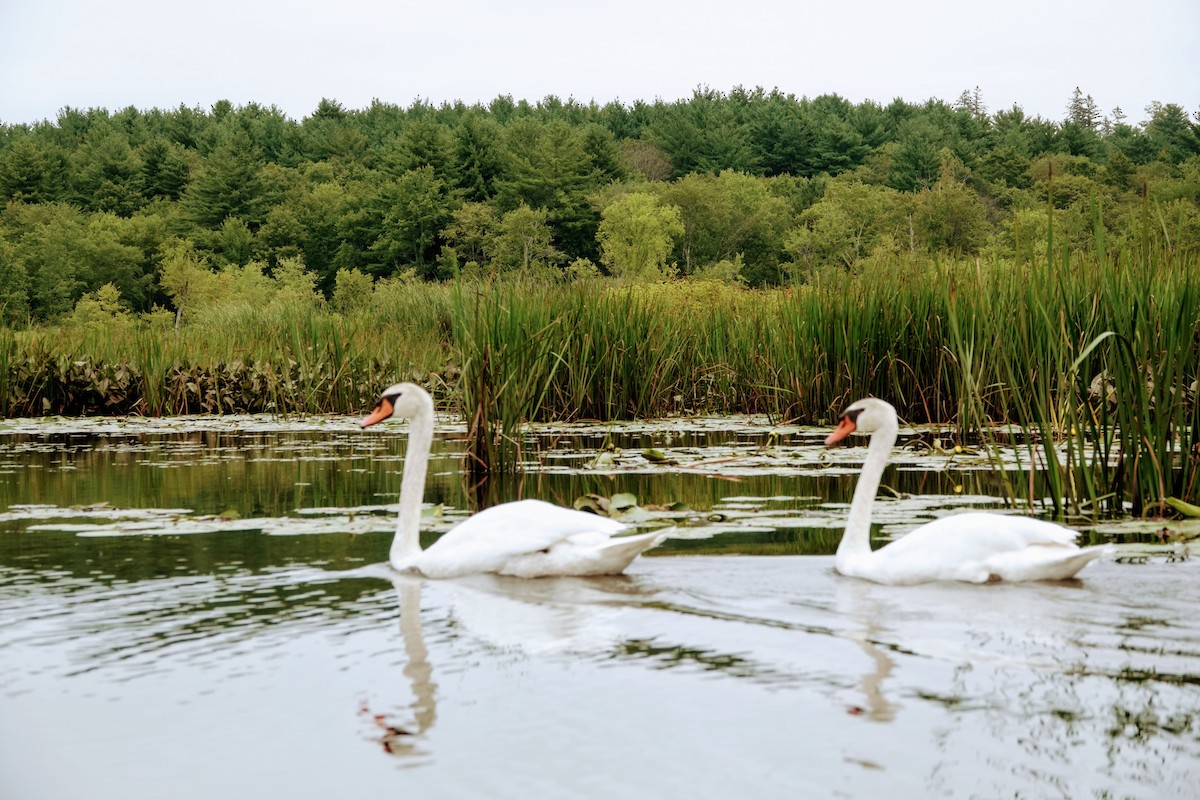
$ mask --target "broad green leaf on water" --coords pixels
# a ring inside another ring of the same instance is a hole
[[[625,508],[619,509],[613,508],[609,517],[624,523],[636,525],[652,519],[650,512],[635,505]]]
[[[655,463],[659,463],[670,462],[664,451],[656,448],[648,448],[643,451],[643,457],[648,461]]]
[[[1195,505],[1178,499],[1173,497],[1167,497],[1164,501],[1177,512],[1186,517],[1200,517],[1200,506]]]
[[[610,508],[616,511],[621,511],[638,506],[638,498],[634,495],[630,493],[618,493],[611,497],[609,502]]]
[[[593,469],[603,469],[612,468],[615,464],[615,459],[612,453],[608,452],[600,452],[587,466]]]

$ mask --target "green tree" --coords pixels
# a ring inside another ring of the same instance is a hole
[[[1135,166],[1132,160],[1117,148],[1110,148],[1102,177],[1105,183],[1117,190],[1128,190],[1132,188],[1132,177],[1135,171]]]
[[[23,264],[15,260],[12,246],[0,238],[0,324],[7,323],[26,318],[29,313],[28,276]]]
[[[502,129],[493,118],[477,113],[470,113],[463,118],[456,130],[456,159],[460,167],[456,184],[464,192],[467,199],[477,201],[489,199],[495,195],[497,178],[503,173],[505,154]]]
[[[260,261],[251,261],[242,265],[229,263],[223,266],[217,275],[217,287],[215,296],[208,301],[206,305],[217,306],[234,304],[261,309],[278,300],[283,282],[265,274],[266,265]],[[297,293],[302,300],[301,305],[308,305],[306,286],[302,281]],[[290,259],[281,259],[280,265],[288,263]]]
[[[319,276],[321,286],[326,292],[332,288],[334,276],[337,270],[338,256],[344,242],[344,223],[354,207],[351,188],[335,181],[324,181],[300,186],[290,191],[282,202],[271,209],[259,234],[263,242],[277,258],[300,256],[306,265]]]
[[[388,275],[406,265],[415,265],[427,272],[436,260],[436,247],[439,233],[449,220],[455,201],[448,186],[435,175],[431,167],[426,166],[406,172],[397,178],[384,183],[370,205],[370,213],[378,222],[375,236],[369,249],[377,274]]]
[[[191,167],[187,151],[181,146],[159,135],[137,149],[141,166],[136,181],[137,188],[145,199],[162,198],[168,200],[179,200],[189,180]]]
[[[754,159],[764,174],[771,176],[787,174],[798,176],[806,176],[811,174],[816,146],[816,134],[810,116],[806,115],[794,97],[782,95],[776,90],[764,102],[757,104],[749,124],[750,140],[754,150]]]
[[[496,233],[488,242],[491,268],[506,271],[517,270],[527,274],[543,272],[559,263],[563,256],[553,245],[553,234],[548,222],[548,214],[545,209],[534,209],[522,204],[501,217]]]
[[[247,134],[238,128],[225,133],[216,147],[203,161],[180,201],[187,219],[200,226],[215,229],[230,217],[240,218],[254,231],[264,221],[271,201],[267,194],[263,173],[262,160]]]
[[[109,282],[93,292],[85,294],[76,304],[70,318],[70,325],[80,327],[90,326],[107,329],[114,325],[128,324],[132,322],[132,317],[127,306],[122,302],[120,290]]]
[[[655,195],[644,192],[634,192],[617,198],[604,209],[598,233],[601,251],[601,262],[612,275],[628,280],[639,281],[659,280],[668,275],[666,260],[672,250],[675,238],[683,234],[684,228],[678,207],[662,203]]]
[[[977,173],[986,181],[994,185],[1015,189],[1027,189],[1033,184],[1030,173],[1031,165],[1030,159],[1014,146],[1007,144],[992,149],[983,157],[977,167]]]
[[[468,263],[474,262],[477,266],[484,264],[489,260],[493,240],[498,233],[500,225],[500,215],[492,204],[485,203],[470,202],[464,204],[453,212],[450,220],[442,234],[448,243],[454,247],[458,258]]]
[[[588,255],[594,251],[598,216],[588,201],[589,195],[604,183],[604,176],[593,161],[584,132],[560,120],[544,122],[530,118],[521,118],[509,125],[506,134],[507,161],[503,177],[497,180],[496,204],[500,210],[509,211],[523,204],[532,208],[544,208],[562,249],[572,256]]]
[[[583,147],[595,169],[599,171],[600,181],[616,181],[625,178],[627,173],[619,146],[612,133],[598,124],[588,123],[582,125]]]
[[[126,217],[143,204],[143,198],[138,188],[136,179],[140,166],[126,137],[116,131],[109,125],[95,126],[85,135],[83,144],[72,152],[68,160],[72,201],[88,210],[109,211]]]
[[[1087,131],[1095,132],[1100,125],[1102,116],[1096,103],[1090,94],[1085,96],[1077,85],[1067,106],[1067,122],[1072,123]]]
[[[174,240],[164,244],[161,261],[162,267],[160,282],[163,290],[171,299],[176,310],[176,328],[221,294],[220,282],[217,276],[208,266],[204,258],[191,243],[181,240]]]
[[[197,243],[212,256],[214,265],[221,266],[228,264],[243,265],[255,258],[258,248],[256,237],[244,220],[234,217],[227,217],[215,232],[198,232],[194,238]]]
[[[389,143],[381,158],[381,169],[390,175],[398,176],[408,171],[425,167],[431,168],[435,177],[452,187],[458,181],[460,168],[457,158],[457,143],[454,135],[449,127],[432,119],[419,119],[408,124],[399,136]]]
[[[275,266],[272,276],[276,291],[273,302],[286,308],[317,308],[324,304],[324,297],[317,287],[318,277],[306,267],[300,258],[288,258],[282,260]]]
[[[940,132],[922,118],[905,125],[901,132],[901,137],[892,150],[892,162],[885,184],[901,191],[914,192],[931,187],[938,179],[941,167],[941,147],[944,137]]]
[[[585,140],[581,132],[560,121],[546,123],[525,117],[510,125],[506,133],[507,161],[503,177],[499,180],[497,201],[501,208],[514,208],[523,203],[528,206],[555,209],[577,206],[583,195],[599,184],[600,175],[585,147]]]
[[[1145,133],[1158,158],[1172,164],[1176,164],[1192,156],[1200,154],[1200,127],[1190,121],[1185,110],[1177,104],[1164,104],[1155,102],[1146,109],[1150,117],[1145,125]]]
[[[67,174],[66,159],[59,148],[37,140],[28,134],[16,138],[11,145],[0,152],[0,200],[33,203],[59,200],[63,192],[63,176]]]
[[[815,143],[813,152],[806,174],[811,175],[823,172],[834,175],[853,169],[863,163],[870,152],[870,146],[862,133],[851,121],[851,104],[836,95],[822,95],[807,105],[806,112],[813,120]]]
[[[990,231],[983,208],[974,192],[946,174],[932,188],[922,192],[917,196],[913,214],[913,227],[917,236],[931,252],[948,252],[958,255],[972,255],[978,252]]]
[[[1127,125],[1118,123],[1105,141],[1106,145],[1120,152],[1128,158],[1136,165],[1146,164],[1153,160],[1155,156],[1154,144],[1148,135],[1144,132]]]
[[[706,88],[698,88],[689,101],[679,101],[661,109],[650,128],[650,137],[669,155],[676,177],[693,172],[716,173],[724,169],[751,171],[754,167],[754,150],[751,143],[749,130],[735,119],[733,107],[719,92]]]
[[[132,232],[128,220],[109,213],[92,214],[76,244],[78,256],[84,266],[78,273],[84,290],[94,291],[105,285],[113,285],[130,306],[138,310],[148,310],[150,298],[154,290],[154,262],[151,254],[142,250],[136,242],[130,241]]]
[[[361,161],[369,150],[370,142],[354,123],[351,114],[337,101],[323,97],[314,112],[302,121],[298,133],[296,148],[304,159],[314,161],[337,160],[352,163]]]
[[[86,219],[78,209],[64,203],[39,203],[35,204],[10,204],[3,212],[3,226],[0,230],[11,245],[12,261],[26,273],[30,311],[34,318],[44,320],[70,311],[79,297],[87,290],[86,262],[80,251],[80,244],[85,237]]]
[[[1094,130],[1072,121],[1066,121],[1062,126],[1057,137],[1056,150],[1072,155],[1093,158],[1100,148],[1100,139]]]
[[[800,225],[790,231],[785,238],[785,247],[796,265],[809,271],[825,266],[853,267],[882,242],[900,242],[910,240],[906,196],[890,188],[866,184],[843,177],[829,182],[824,197],[800,215]]]
[[[370,304],[373,288],[373,279],[365,273],[354,269],[342,269],[337,272],[330,304],[334,310],[342,314],[349,314],[366,307]]]
[[[685,230],[676,240],[675,256],[682,272],[689,274],[721,261],[731,261],[740,253],[744,259],[746,277],[754,284],[777,282],[779,257],[783,251],[783,238],[793,216],[788,200],[773,193],[768,180],[726,169],[717,176],[693,174],[657,189],[666,204],[678,207]]]

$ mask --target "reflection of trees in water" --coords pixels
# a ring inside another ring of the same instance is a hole
[[[178,658],[194,662],[212,659],[248,643],[264,656],[275,647],[287,647],[287,635],[324,629],[333,620],[355,621],[361,627],[372,623],[364,618],[365,606],[378,591],[378,581],[365,578],[332,581],[322,578],[328,574],[314,569],[257,573],[230,571],[219,576],[195,575],[130,582],[109,575],[93,581],[58,574],[58,584],[7,604],[6,612],[30,621],[56,619],[54,632],[44,634],[40,643],[65,647],[71,663],[79,672],[112,669],[134,674],[151,673],[162,666],[158,662]],[[8,577],[16,579],[20,576],[13,570]]]
[[[17,465],[10,480],[0,482],[0,509],[14,503],[41,503],[65,506],[105,502],[120,508],[186,508],[201,516],[235,511],[241,518],[286,517],[299,508],[357,508],[395,501],[406,436],[404,428],[367,437],[350,428],[237,430],[237,418],[230,418],[221,430],[143,430],[69,433],[21,434],[0,437],[0,460],[10,459]],[[854,482],[854,475],[773,474],[768,466],[732,481],[714,480],[704,472],[678,467],[600,474],[582,468],[579,455],[596,450],[596,436],[570,436],[558,431],[539,436],[531,452],[565,454],[563,472],[533,472],[521,479],[489,482],[485,505],[530,494],[568,506],[585,493],[632,492],[645,504],[683,503],[703,516],[731,495],[774,499],[762,511],[800,517],[820,503],[848,501]],[[725,423],[707,421],[705,431],[676,431],[659,434],[623,433],[620,424],[607,429],[605,436],[635,455],[651,445],[661,446],[668,437],[691,461],[704,462],[706,447],[736,454],[770,452],[774,436],[759,426],[747,433],[735,419]],[[829,553],[837,540],[829,531],[783,528],[767,533],[722,535],[720,550],[769,554]],[[435,443],[434,457],[446,467],[431,474],[425,500],[464,512],[481,505],[460,478],[462,443],[443,431]],[[975,480],[976,472],[952,477],[940,470],[897,472],[891,479],[900,492],[946,494],[954,485]],[[295,557],[321,556],[304,545],[295,545]],[[792,467],[783,449],[776,456],[782,469]],[[352,540],[342,540],[340,550],[353,556]],[[336,548],[335,539],[322,537],[322,549]],[[287,546],[271,544],[270,549],[283,552]],[[691,548],[716,547],[692,543]]]
[[[938,749],[944,754],[930,774],[931,786],[959,792],[966,786],[985,795],[1004,792],[1011,784],[1004,774],[1016,775],[1031,786],[1045,787],[1064,796],[1075,796],[1082,774],[1101,796],[1135,796],[1149,786],[1171,785],[1200,766],[1200,697],[1191,686],[1195,679],[1180,681],[1169,675],[1165,681],[1146,673],[1131,681],[1128,669],[1102,670],[1088,663],[1095,654],[1081,648],[1074,656],[1053,663],[968,661],[957,665],[944,691],[917,693],[920,698],[945,708],[947,723],[935,735]],[[965,773],[962,754],[972,752],[993,769]],[[992,786],[974,785],[988,775]]]
[[[1147,634],[1140,626],[1109,625],[1107,608],[1082,610],[1096,601],[1096,595],[1080,591],[1084,582],[1019,588],[937,586],[896,588],[838,579],[836,609],[861,627],[840,634],[859,642],[869,661],[859,682],[866,717],[906,727],[923,714],[913,703],[936,705],[938,723],[929,729],[926,786],[930,793],[958,796],[1009,796],[1021,785],[1040,794],[1075,796],[1143,796],[1153,786],[1153,796],[1189,797],[1200,762],[1200,676],[1184,670],[1196,661],[1194,635],[1186,625],[1173,638],[1159,630]],[[1160,616],[1175,618],[1167,606]],[[1168,624],[1156,615],[1155,625]]]
[[[617,660],[632,660],[645,661],[657,669],[694,668],[704,671],[715,672],[735,678],[745,678],[768,683],[795,682],[795,677],[784,674],[764,663],[743,655],[719,652],[676,644],[663,644],[654,639],[629,639],[617,643],[610,656]]]

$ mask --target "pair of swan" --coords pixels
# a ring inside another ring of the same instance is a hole
[[[428,393],[413,383],[399,383],[386,389],[374,411],[360,425],[365,428],[395,417],[411,420],[399,502],[397,530],[388,559],[397,571],[416,571],[430,578],[449,578],[478,573],[496,573],[526,578],[566,575],[620,574],[635,558],[667,537],[662,532],[617,536],[626,526],[613,520],[535,500],[511,502],[488,508],[460,523],[423,551],[419,542],[420,513],[435,419],[433,402]],[[977,582],[1068,579],[1105,551],[1104,547],[1078,548],[1072,530],[1044,521],[987,513],[969,513],[943,518],[927,524],[874,552],[869,543],[871,507],[899,428],[895,408],[881,400],[870,398],[851,404],[824,444],[830,447],[855,432],[872,435],[835,564],[838,573],[886,584],[908,584],[945,580]]]

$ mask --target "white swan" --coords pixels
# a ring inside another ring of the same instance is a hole
[[[364,428],[396,416],[411,420],[399,501],[398,528],[389,553],[390,565],[398,571],[415,570],[430,578],[447,578],[480,573],[496,573],[525,578],[561,575],[599,575],[620,573],[641,553],[659,544],[667,536],[661,532],[615,537],[626,526],[614,520],[536,500],[525,500],[501,504],[479,512],[448,531],[426,550],[421,549],[419,539],[420,514],[435,419],[431,395],[413,383],[399,383],[386,389],[374,411],[360,425]]]
[[[846,409],[836,430],[824,441],[828,448],[855,432],[871,434],[867,457],[854,493],[845,531],[836,553],[836,570],[841,574],[894,585],[953,580],[970,582],[1057,580],[1068,579],[1109,549],[1103,545],[1079,549],[1075,542],[1077,533],[1060,525],[1030,518],[982,512],[965,513],[941,518],[920,527],[873,552],[869,540],[872,505],[898,432],[897,411],[889,404],[873,397],[855,402]]]

